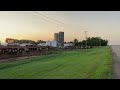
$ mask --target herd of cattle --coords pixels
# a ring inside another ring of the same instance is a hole
[[[73,46],[62,48],[58,48],[47,46],[0,46],[0,60],[6,59],[19,57],[28,56],[41,55],[45,55],[49,53],[50,51],[54,51],[67,50],[79,49],[83,47],[77,47]]]
[[[47,46],[24,46],[26,47],[22,46],[24,47],[20,46],[0,46],[0,60],[6,59],[19,57],[28,56],[28,55],[31,56],[38,55],[42,55],[46,54],[51,51],[66,50],[71,50],[75,48],[75,47],[60,48],[58,48]]]
[[[0,60],[5,59],[13,58],[18,57],[28,56],[28,54],[31,55],[37,55],[41,53],[45,53],[43,52],[47,51],[48,48],[52,48],[50,47],[35,47],[31,46],[27,47],[15,46],[0,46]]]

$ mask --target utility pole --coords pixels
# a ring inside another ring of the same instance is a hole
[[[86,50],[87,48],[87,32],[89,31],[83,31],[85,32],[86,42]]]

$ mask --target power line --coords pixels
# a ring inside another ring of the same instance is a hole
[[[60,21],[47,16],[42,14],[35,11],[31,11],[41,16],[53,21],[63,26],[70,27],[72,27],[70,25],[66,25],[66,24]],[[70,29],[70,28],[69,27],[69,29]],[[73,31],[73,30],[72,29],[72,31]]]
[[[35,13],[41,16],[53,21],[63,26],[60,27],[67,26],[65,27],[72,27],[69,25],[64,25],[66,24],[62,22],[55,19],[49,17],[40,13],[33,11]],[[73,29],[72,31],[71,28],[68,29],[71,30],[73,33]]]
[[[67,27],[67,28],[72,26],[68,25],[66,25],[62,22],[49,17],[40,13],[33,11],[32,10],[33,13],[29,13],[21,12],[19,13],[27,14],[25,15],[30,14],[36,16],[35,13],[36,14],[42,16],[43,19],[48,21],[51,21],[55,23],[60,25],[60,27]],[[71,30],[72,32],[74,31],[70,28],[68,29]],[[35,14],[33,14],[34,12]],[[45,18],[43,18],[43,17],[44,17]]]
[[[51,21],[57,22],[56,23],[61,25],[62,28],[64,26],[68,28],[69,26],[69,30],[74,31],[70,29],[73,27],[71,25],[67,25],[64,23],[60,21],[47,16],[42,14],[35,11],[32,11],[32,12],[37,14],[43,17],[46,17],[42,19],[45,19]],[[27,13],[23,13],[26,11],[22,12],[20,12],[27,15]],[[30,13],[28,14],[35,15],[31,13]]]
[[[35,11],[33,11],[33,12],[42,16],[46,18],[54,21],[62,25],[65,24],[63,22],[56,20],[47,16],[42,14]]]
[[[55,22],[68,27],[72,27],[69,25],[64,25],[66,24],[60,21],[47,16],[42,14],[35,11],[32,11],[32,12],[37,14],[43,17],[45,17],[44,20],[46,18]],[[99,34],[100,34],[100,32],[93,32]],[[32,13],[31,15],[33,15]],[[29,14],[30,14],[30,13],[29,12]],[[101,33],[101,34],[102,34],[103,33]]]
[[[42,14],[35,11],[32,11],[32,12],[37,14],[43,17],[46,17],[43,19],[48,19],[46,20],[57,22],[55,23],[62,25],[60,26],[64,27],[62,26],[71,27],[70,25],[64,25],[66,24],[60,21],[47,16]],[[86,37],[87,39],[87,31],[85,31]],[[73,32],[73,29],[72,31],[70,27],[69,29],[70,30]],[[95,32],[98,33],[100,32]],[[30,13],[29,12],[29,14],[30,14]],[[33,15],[33,14],[32,13],[32,15]],[[87,46],[87,45],[86,44],[86,46]]]

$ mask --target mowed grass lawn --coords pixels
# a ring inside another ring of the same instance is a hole
[[[68,51],[60,53],[43,56],[41,56],[34,58],[23,60],[6,63],[0,63],[0,79],[109,79],[113,78],[111,76],[112,68],[111,63],[112,63],[110,51],[110,47],[98,47],[100,48],[96,48],[85,50],[78,50]]]

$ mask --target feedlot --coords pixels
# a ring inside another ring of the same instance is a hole
[[[62,49],[61,47],[61,49],[59,48],[52,47],[46,46],[24,46],[26,47],[22,46],[24,47],[18,46],[0,46],[0,60],[4,60],[12,58],[23,57],[27,56],[27,57],[31,56],[44,55],[48,54],[52,51],[56,51],[60,50],[58,51],[63,50],[61,51],[66,50],[71,50],[76,48],[74,47],[70,47]]]
[[[12,58],[20,57],[29,56],[40,55],[44,54],[43,55],[47,53],[47,51],[55,50],[51,47],[37,47],[31,46],[27,47],[13,46],[1,46],[0,49],[0,60]]]

